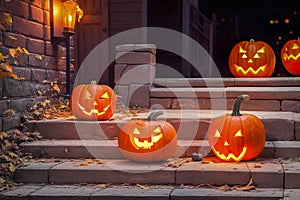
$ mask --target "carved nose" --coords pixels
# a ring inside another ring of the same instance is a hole
[[[96,101],[92,104],[95,106],[97,106],[98,105]]]
[[[254,60],[250,59],[249,58],[248,63],[253,63],[253,61]]]
[[[229,146],[229,144],[226,140],[224,143],[224,146]]]

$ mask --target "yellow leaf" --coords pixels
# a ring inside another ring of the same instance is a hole
[[[13,40],[17,40],[17,38],[11,35],[7,38],[9,38]]]
[[[19,52],[23,52],[23,49],[19,46],[15,49]]]
[[[1,63],[0,65],[0,69],[1,68],[3,72],[12,72],[13,70],[11,65],[8,64],[10,63]]]
[[[35,55],[35,58],[39,60],[42,60],[42,56],[40,55]]]
[[[2,53],[0,51],[0,61],[4,61],[5,59]]]
[[[0,46],[3,44],[0,40]]]
[[[22,48],[24,53],[28,55],[29,55],[29,51],[25,48]]]
[[[6,138],[8,136],[6,132],[0,132],[0,139]]]
[[[11,172],[14,172],[16,168],[14,165],[10,164],[9,169]]]
[[[12,57],[16,57],[16,50],[11,48],[9,49],[9,53]]]

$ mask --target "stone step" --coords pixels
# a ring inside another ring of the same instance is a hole
[[[167,88],[161,87],[155,87],[150,90],[150,105],[152,106],[159,105],[167,109],[215,109],[222,110],[231,109],[235,98],[242,94],[246,94],[250,95],[251,101],[247,102],[242,105],[242,110],[271,111],[285,111],[300,112],[300,87],[292,87],[288,86],[284,87],[274,87],[268,86],[260,87],[246,86],[244,87],[171,87]]]
[[[153,85],[156,87],[165,87],[169,88],[176,87],[245,87],[249,86],[254,87],[264,86],[277,87],[289,86],[290,87],[300,87],[300,77],[280,77],[258,78],[237,78],[225,77],[223,78],[155,78]]]
[[[101,121],[91,121],[69,120],[48,120],[30,121],[25,124],[31,131],[38,131],[47,139],[71,139],[94,140],[92,139],[101,140],[112,139],[117,137],[121,127],[130,120],[135,119],[146,119],[149,113],[150,112],[141,112],[132,116],[128,116],[121,119],[118,118],[118,114],[115,114],[111,120]],[[218,116],[223,115],[226,113],[231,113],[231,111],[214,110],[173,110],[167,109],[162,111],[164,111],[164,115],[160,116],[159,119],[165,119],[172,124],[177,131],[178,138],[185,140],[202,140],[206,138],[206,133],[212,119]],[[261,119],[265,127],[268,141],[287,141],[300,140],[300,114],[291,112],[276,112],[254,111],[241,111],[242,114],[250,113],[255,115]]]
[[[195,162],[190,159],[170,159],[164,162],[156,163],[137,163],[122,159],[98,160],[93,159],[85,160],[63,160],[59,159],[51,160],[37,160],[25,166],[17,168],[14,178],[15,182],[22,183],[81,184],[79,183],[90,184],[126,184],[171,185],[175,186],[184,185],[203,186],[240,185],[248,185],[252,178],[254,187],[261,188],[273,188],[300,189],[300,164],[299,160],[257,159],[252,161],[236,163],[234,162],[221,162],[217,161],[213,158],[206,158],[200,162]]]
[[[20,146],[25,152],[30,153],[36,158],[53,158],[51,157],[60,158],[86,158],[109,159],[119,159],[123,157],[118,148],[118,144],[117,140],[41,140],[39,141],[25,142],[20,144]],[[260,156],[264,158],[290,158],[299,157],[300,153],[300,141],[267,141],[264,149]],[[196,152],[200,152],[204,157],[214,156],[209,145],[207,140],[178,140],[177,151],[173,157],[191,157],[192,153]]]
[[[300,189],[290,189],[268,188],[257,188],[254,190],[244,191],[232,190],[226,191],[214,188],[192,187],[178,186],[180,187],[155,185],[154,186],[144,185],[130,185],[126,186],[118,185],[61,185],[49,184],[45,185],[31,184],[26,184],[14,188],[9,191],[0,192],[0,198],[5,200],[12,199],[20,199],[22,198],[28,200],[59,200],[63,199],[90,200],[122,200],[126,199],[145,200],[143,199],[154,200],[218,200],[230,199],[243,200],[255,199],[262,200],[293,200],[300,199]]]

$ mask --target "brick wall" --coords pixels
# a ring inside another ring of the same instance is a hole
[[[0,47],[0,51],[3,55],[7,55],[10,48],[22,47],[28,50],[30,55],[23,53],[15,60],[18,62],[10,61],[13,68],[13,72],[19,76],[24,78],[24,80],[16,80],[9,78],[0,79],[0,114],[9,109],[15,110],[16,116],[9,118],[1,114],[0,123],[0,131],[6,131],[15,128],[21,121],[21,117],[24,111],[31,104],[46,98],[45,91],[50,88],[49,82],[57,81],[61,89],[61,93],[64,93],[65,69],[65,45],[64,40],[60,40],[51,38],[50,13],[50,0],[14,0],[8,1],[4,0],[0,0],[0,12],[9,13],[13,19],[13,23],[12,27],[8,27],[6,31],[0,31],[0,40],[2,44]],[[71,48],[71,55],[74,55],[74,48]]]

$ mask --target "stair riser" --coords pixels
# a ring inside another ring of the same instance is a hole
[[[108,145],[104,146],[100,144],[98,145],[72,145],[64,144],[66,145],[59,144],[55,144],[48,146],[41,144],[40,145],[29,143],[22,143],[21,146],[24,151],[31,154],[36,158],[70,158],[68,159],[77,158],[87,158],[110,159],[119,159],[123,157],[118,148],[117,144]],[[300,156],[300,146],[296,144],[291,144],[288,142],[284,143],[280,142],[267,142],[263,151],[259,157],[266,158],[292,158]],[[198,141],[197,143],[185,142],[182,144],[178,144],[177,152],[175,153],[174,157],[191,157],[194,152],[199,152],[205,157],[210,157],[215,155],[211,151],[211,149],[206,141]]]
[[[30,122],[26,124],[30,129],[39,131],[45,139],[76,139],[89,140],[93,139],[100,140],[105,140],[117,137],[121,127],[127,122],[121,121],[117,123],[104,121],[100,122],[64,121],[48,121],[46,122]],[[261,119],[265,127],[268,141],[285,141],[300,140],[300,121],[296,121],[291,113],[287,118],[277,117],[275,113],[273,118],[263,118]],[[190,140],[192,139],[201,140],[205,139],[207,131],[212,119],[209,118],[205,119],[189,119],[183,120],[170,118],[166,120],[171,123],[177,131],[178,139]]]
[[[125,183],[130,184],[147,184],[151,185],[155,184],[166,185],[199,185],[203,184],[208,185],[222,185],[226,184],[237,185],[246,185],[252,177],[255,187],[264,188],[277,188],[296,189],[300,189],[299,177],[300,179],[299,167],[299,163],[281,164],[274,160],[269,162],[259,161],[235,163],[209,163],[194,162],[186,163],[176,168],[166,167],[169,162],[153,164],[148,164],[134,163],[124,160],[111,160],[104,164],[100,164],[90,163],[89,165],[79,166],[80,162],[64,162],[53,165],[46,163],[35,163],[29,166],[18,168],[15,174],[15,182],[32,183],[74,184],[79,183],[102,183],[121,184]]]

